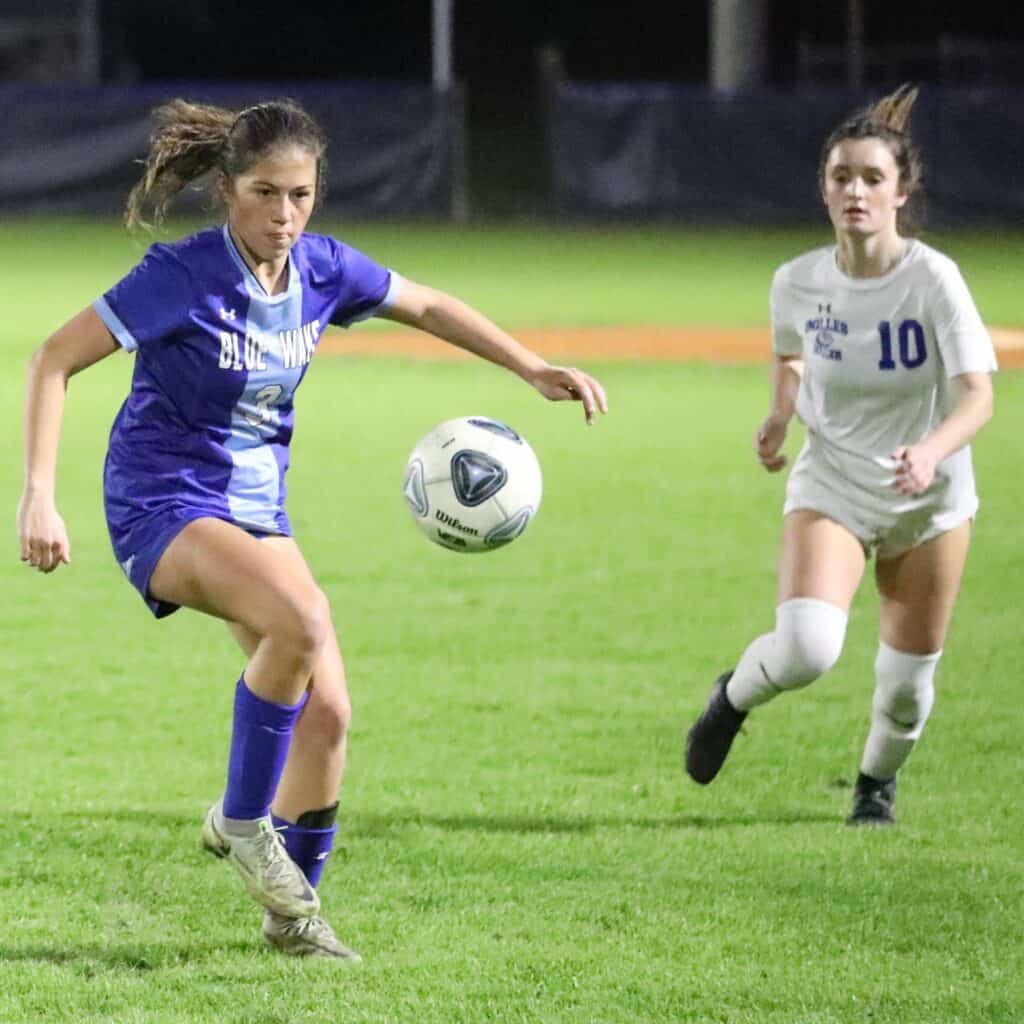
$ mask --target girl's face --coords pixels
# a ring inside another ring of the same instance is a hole
[[[892,151],[884,141],[876,138],[845,139],[834,146],[829,154],[824,171],[823,197],[837,235],[867,237],[890,229],[895,231],[897,211],[906,203],[908,196],[901,191],[898,170]]]
[[[228,207],[228,222],[235,236],[260,260],[273,261],[283,258],[303,233],[314,206],[317,178],[317,159],[309,150],[296,146],[288,146],[271,152],[234,178],[225,178],[222,183],[223,194]]]

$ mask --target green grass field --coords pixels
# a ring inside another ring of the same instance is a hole
[[[46,579],[19,565],[12,528],[2,568],[4,685],[0,699],[0,802],[6,823],[0,856],[0,1022],[282,1024],[333,1022],[694,1022],[698,1024],[1018,1024],[1024,1017],[1024,822],[1019,707],[1021,537],[1020,445],[1024,374],[997,378],[997,415],[974,448],[983,508],[928,730],[902,778],[897,829],[853,832],[842,825],[871,704],[876,602],[868,584],[858,596],[841,665],[812,688],[756,712],[723,776],[705,791],[684,780],[681,737],[717,673],[772,622],[774,570],[783,481],[757,470],[748,439],[766,403],[763,369],[624,363],[589,366],[608,387],[613,415],[587,430],[577,408],[545,404],[512,377],[486,365],[318,359],[300,394],[289,501],[296,532],[332,603],[357,709],[339,847],[322,884],[326,916],[366,960],[356,968],[286,960],[262,949],[256,911],[229,869],[197,851],[201,815],[223,786],[232,688],[242,663],[223,626],[187,611],[156,624],[113,563],[102,517],[100,472],[107,431],[130,380],[130,357],[116,356],[71,382],[58,499],[72,534],[74,565]],[[761,324],[773,265],[822,238],[813,234],[356,226],[344,236],[407,274],[459,293],[509,326],[593,323]],[[399,486],[408,449],[437,420],[480,411],[512,423],[532,441],[546,473],[540,517],[516,545],[483,557],[458,556],[427,544],[409,521]],[[139,248],[111,226],[24,221],[0,225],[9,287],[0,392],[11,441],[1,469],[10,525],[20,486],[19,413],[25,356],[46,334],[129,267]],[[951,236],[936,241],[959,260],[988,321],[1019,326],[1020,240]]]

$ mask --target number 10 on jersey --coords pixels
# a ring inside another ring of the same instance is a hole
[[[922,365],[927,360],[927,351],[924,330],[920,323],[912,319],[901,321],[897,330],[899,363],[906,369],[914,369]],[[891,323],[882,321],[878,325],[881,347],[881,356],[878,366],[880,370],[895,370],[897,365],[894,358]]]

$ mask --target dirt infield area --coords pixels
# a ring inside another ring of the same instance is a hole
[[[516,332],[516,338],[545,357],[573,362],[586,360],[697,361],[739,364],[765,363],[770,349],[769,333],[765,328],[682,328],[661,326],[526,329]],[[369,356],[394,356],[425,359],[465,359],[467,354],[428,335],[412,330],[357,330],[331,331],[321,342],[319,348],[327,353]],[[1024,330],[992,328],[991,332],[1001,368],[1024,367]]]

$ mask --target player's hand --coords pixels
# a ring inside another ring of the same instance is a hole
[[[65,525],[52,499],[26,494],[22,496],[18,509],[17,522],[21,561],[45,573],[51,572],[61,564],[70,564],[70,545]]]
[[[892,486],[899,493],[909,496],[921,495],[932,483],[939,458],[926,443],[919,443],[914,445],[902,446],[895,451],[892,456],[896,463],[896,471]]]
[[[788,421],[769,415],[757,430],[754,441],[755,454],[763,467],[770,472],[778,472],[787,464],[787,458],[783,455],[779,454],[787,434]]]
[[[548,365],[539,370],[531,379],[531,383],[544,397],[554,401],[569,400],[580,401],[583,405],[585,415],[588,425],[593,423],[597,412],[607,413],[608,405],[604,390],[596,379],[576,368],[567,368]]]

